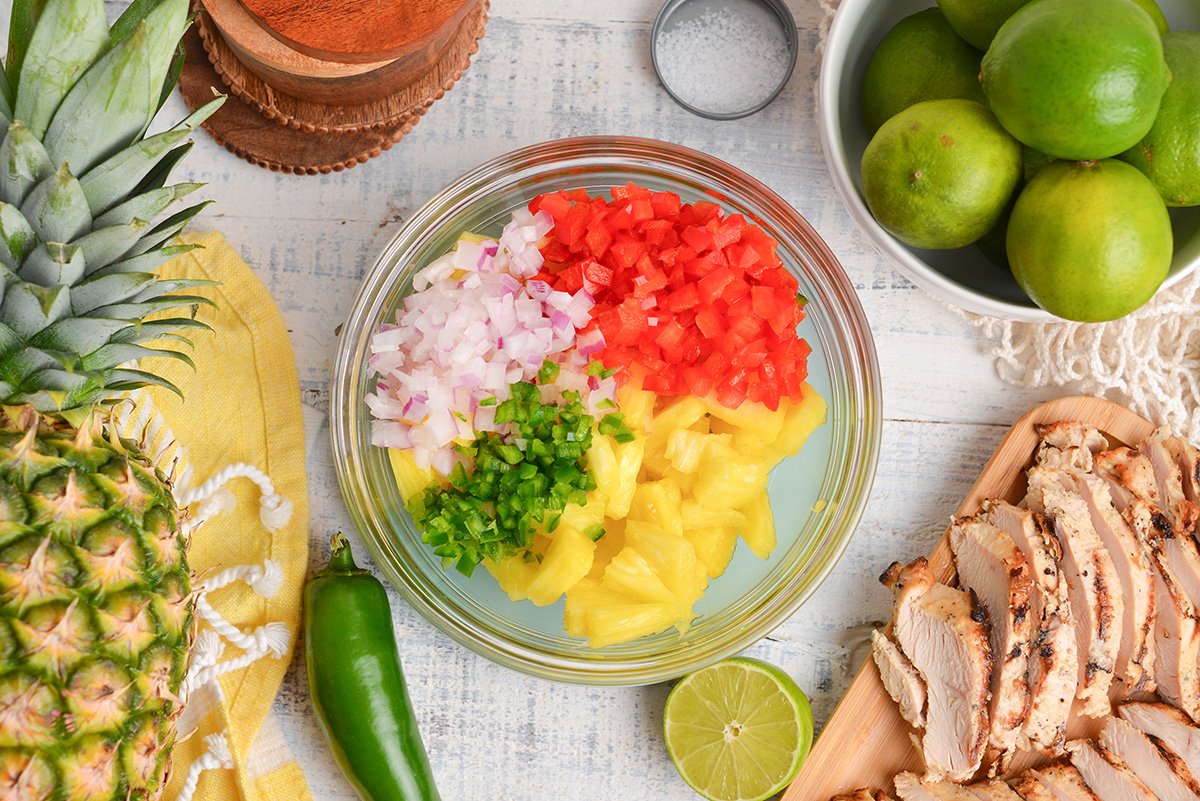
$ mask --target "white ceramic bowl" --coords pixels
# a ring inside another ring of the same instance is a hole
[[[877,249],[904,275],[934,296],[968,311],[1013,320],[1048,321],[1057,319],[1032,303],[1009,274],[991,264],[975,246],[942,252],[909,247],[885,231],[871,216],[861,192],[860,160],[869,140],[861,112],[861,86],[867,63],[881,39],[901,19],[936,4],[931,0],[842,0],[828,35],[818,88],[818,111],[821,136],[830,173],[852,217],[867,234]],[[1175,255],[1164,287],[1169,286],[1200,265],[1200,207],[1170,210],[1175,238]],[[1157,0],[1173,29],[1200,30],[1200,4],[1193,0]]]

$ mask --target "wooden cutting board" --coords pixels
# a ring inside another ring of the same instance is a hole
[[[883,687],[875,661],[868,659],[818,738],[802,770],[783,795],[783,801],[829,801],[833,796],[863,787],[893,793],[892,777],[905,770],[923,771],[923,763],[909,735],[915,730],[899,715],[898,707]],[[957,516],[976,514],[985,498],[1000,498],[1017,504],[1026,492],[1025,470],[1032,465],[1038,441],[1035,425],[1073,419],[1091,424],[1105,434],[1113,446],[1137,444],[1155,428],[1151,423],[1116,403],[1088,397],[1068,397],[1042,404],[1025,415],[1010,429],[958,511]],[[929,560],[940,582],[951,582],[954,572],[948,538],[942,538]],[[1073,713],[1068,728],[1068,739],[1095,736],[1101,723]],[[1023,752],[1017,754],[1007,777],[1051,760],[1039,754]]]

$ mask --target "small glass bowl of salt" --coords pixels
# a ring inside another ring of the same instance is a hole
[[[784,88],[797,60],[798,42],[794,18],[782,0],[668,0],[660,11],[652,29],[651,50],[654,69],[661,83],[673,99],[689,111],[707,118],[719,120],[737,119],[757,112],[770,103]]]

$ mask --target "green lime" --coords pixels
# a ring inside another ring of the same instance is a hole
[[[945,15],[950,25],[968,42],[981,50],[987,50],[1001,25],[1020,8],[1031,0],[937,0],[938,5]]]
[[[808,700],[795,681],[778,667],[748,657],[734,657],[694,672],[679,682],[668,696],[664,712],[664,734],[670,758],[687,785],[710,801],[761,801],[779,792],[796,776],[811,747],[813,736],[813,718]]]
[[[983,87],[990,106],[1003,126],[1023,143],[1056,158],[1075,160],[1100,159],[1117,155],[1137,143],[1151,127],[1170,77],[1158,31],[1150,17],[1131,0],[1038,0],[1020,9],[1002,26],[982,62]]]
[[[1169,24],[1161,9],[1154,0],[1132,0],[1149,14],[1161,36],[1166,36],[1170,31]]]
[[[978,76],[983,53],[967,44],[951,27],[938,9],[931,8],[902,19],[889,31],[874,52],[867,66],[862,89],[862,109],[868,132],[873,135],[891,116],[921,101],[959,97],[986,103]]]
[[[1200,32],[1180,31],[1163,37],[1164,53],[1175,78],[1164,95],[1159,113],[1151,129],[1139,143],[1120,157],[1141,170],[1153,183],[1169,206],[1200,206]]]
[[[861,164],[863,194],[873,215],[882,227],[907,244],[928,249],[952,249],[973,243],[996,225],[1022,176],[1021,145],[1001,127],[987,107],[968,99],[930,100],[910,107],[888,120],[867,145]]]
[[[1059,317],[1082,322],[1098,322],[1117,319],[1137,309],[1152,297],[1166,276],[1172,257],[1173,237],[1167,208],[1147,177],[1121,160],[1107,160],[1077,162],[1055,161],[1041,170],[1020,193],[1009,220],[1006,242],[1009,262],[1017,282],[1037,305]]]

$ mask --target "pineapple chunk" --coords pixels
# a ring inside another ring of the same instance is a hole
[[[686,530],[685,537],[693,545],[698,559],[702,564],[708,577],[714,579],[723,574],[732,558],[738,539],[738,528],[733,526],[700,526]]]
[[[746,524],[747,518],[742,512],[734,509],[709,507],[694,498],[682,501],[681,508],[684,530],[700,527],[721,526],[728,526],[738,528]]]
[[[629,506],[636,488],[645,445],[644,439],[640,438],[625,444],[618,444],[611,436],[595,435],[588,453],[589,469],[597,482],[597,490],[604,498],[605,513],[610,517],[621,518],[628,514]]]
[[[712,434],[696,432],[688,429],[677,429],[668,435],[665,451],[665,455],[675,469],[682,473],[691,474],[696,472],[698,465]]]
[[[658,574],[653,566],[643,555],[627,544],[609,563],[600,582],[604,588],[620,594],[628,601],[662,604],[673,607],[677,606],[677,596]]]
[[[746,524],[741,527],[741,534],[750,549],[761,559],[767,559],[776,546],[776,533],[773,516],[768,497],[764,491],[759,498],[743,507],[741,511],[745,514]]]
[[[749,503],[765,492],[768,480],[769,465],[744,459],[733,447],[712,443],[706,451],[700,465],[695,493],[696,497],[703,498],[706,504],[715,508],[738,508]]]
[[[593,432],[592,444],[587,453],[588,465],[588,470],[595,480],[597,486],[592,495],[601,494],[606,501],[614,497],[619,491],[619,473],[617,457],[614,448],[616,444],[614,439],[608,436],[602,436]]]
[[[562,511],[559,526],[567,525],[576,528],[590,536],[594,535],[598,537],[604,523],[606,506],[603,498],[592,492],[588,497],[586,505],[581,506],[574,503],[568,503]],[[549,536],[553,537],[557,536],[557,527],[554,533]]]
[[[668,629],[674,622],[674,607],[670,604],[635,602],[618,592],[605,588],[599,580],[585,577],[568,592],[564,617],[564,625],[569,636],[589,638],[589,646],[596,648],[627,641]]]
[[[682,495],[680,487],[674,482],[665,479],[660,481],[646,482],[637,487],[630,510],[628,520],[630,524],[636,521],[650,522],[669,532],[681,537],[684,529],[681,508],[681,499]],[[628,526],[625,535],[629,536]]]
[[[656,413],[646,437],[644,464],[659,477],[664,475],[671,464],[666,456],[667,441],[672,432],[681,429],[686,429],[696,423],[704,416],[706,409],[703,402],[691,396],[684,396],[673,401]]]
[[[679,487],[683,497],[690,497],[693,493],[697,478],[695,474],[686,474],[679,471],[672,466],[666,472],[662,480],[673,483]]]
[[[634,363],[630,368],[630,378],[624,385],[618,388],[616,399],[620,411],[625,415],[624,421],[635,433],[640,434],[645,432],[652,419],[654,410],[658,397],[655,393],[643,389],[643,380],[648,371],[642,364]]]
[[[658,633],[674,624],[679,625],[676,619],[674,606],[660,604],[625,604],[619,605],[598,607],[587,613],[587,623],[589,644],[593,649],[624,642]]]
[[[704,566],[698,562],[694,547],[684,538],[655,525],[631,520],[626,527],[627,550],[634,549],[651,565],[657,575],[666,585],[675,597],[680,620],[691,618],[691,607],[700,599],[707,584]]]
[[[482,563],[488,571],[497,581],[502,590],[507,593],[511,601],[520,601],[528,599],[527,588],[537,574],[539,567],[537,560],[531,557],[527,558],[523,553],[507,557],[498,563],[488,558],[484,559]]]
[[[388,456],[398,487],[406,504],[412,496],[422,493],[427,486],[436,480],[436,476],[433,470],[418,468],[409,450],[393,449],[388,449]]]
[[[561,523],[550,536],[552,541],[534,576],[526,588],[526,595],[536,606],[545,606],[553,603],[587,574],[591,567],[595,545],[591,538],[575,527]]]
[[[794,404],[786,398],[780,401],[780,411],[785,412],[782,428],[775,442],[776,451],[782,455],[794,455],[798,453],[809,436],[815,429],[826,421],[828,405],[820,395],[806,382],[802,386],[802,398],[799,404]]]

